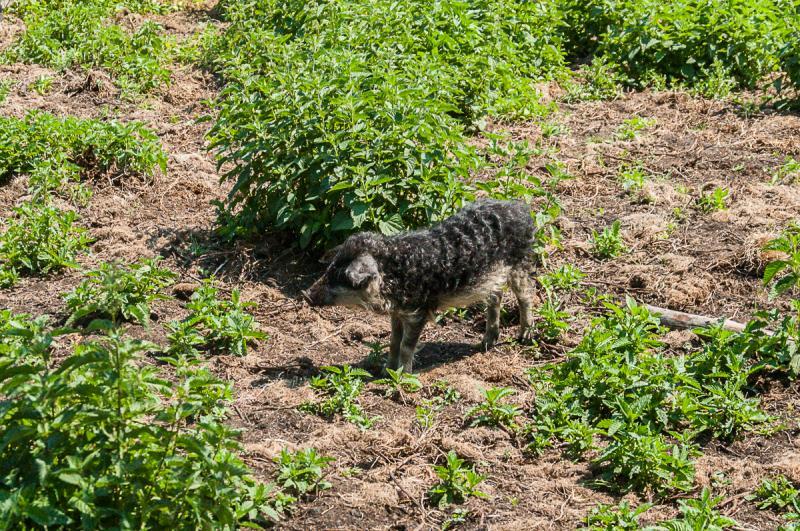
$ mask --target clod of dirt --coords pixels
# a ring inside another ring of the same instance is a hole
[[[396,489],[392,483],[380,482],[360,482],[353,491],[342,494],[341,497],[348,505],[356,507],[372,507],[379,506],[396,507],[400,500]]]
[[[764,250],[764,246],[778,235],[766,232],[758,232],[747,237],[741,248],[738,258],[737,269],[745,274],[757,277],[761,277],[767,264],[776,260],[782,260],[787,258],[786,254],[780,251],[770,251]]]
[[[199,284],[195,283],[184,282],[175,284],[172,288],[172,292],[175,297],[180,300],[188,301],[196,290],[199,288]]]

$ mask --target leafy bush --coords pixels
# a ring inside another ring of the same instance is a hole
[[[62,175],[54,180],[59,185],[71,179],[78,180],[80,175],[88,176],[105,173],[117,176],[135,175],[150,176],[157,168],[166,171],[166,156],[156,135],[139,122],[122,123],[117,121],[102,122],[94,120],[84,120],[72,117],[59,117],[41,111],[31,111],[22,119],[11,117],[0,117],[0,180],[23,174],[31,174],[32,179],[37,172],[44,173],[40,180]],[[57,184],[51,184],[52,188],[57,188]]]
[[[151,344],[127,338],[112,328],[101,338],[77,345],[73,354],[57,365],[51,357],[50,346],[57,332],[49,333],[42,319],[32,321],[3,312],[0,321],[0,393],[5,399],[0,412],[0,427],[5,435],[0,452],[0,517],[4,528],[59,527],[106,528],[156,528],[175,527],[235,529],[250,521],[264,523],[279,516],[270,502],[270,487],[256,482],[237,454],[241,449],[234,431],[223,424],[231,394],[230,387],[186,358],[163,358],[174,370],[175,382],[167,381],[154,365],[142,364],[141,353],[158,350]]]
[[[44,275],[61,270],[67,267],[77,267],[75,261],[76,255],[86,249],[90,241],[85,230],[74,225],[78,215],[73,211],[62,211],[47,204],[27,202],[14,209],[14,217],[4,221],[5,228],[0,235],[0,287],[8,287],[14,284],[20,275]]]
[[[793,17],[797,14],[797,5],[790,0],[766,0],[762,2],[710,0],[690,0],[678,2],[659,2],[655,0],[593,0],[589,1],[561,0],[565,21],[562,32],[566,41],[565,46],[573,57],[593,53],[616,65],[627,76],[629,84],[642,86],[662,75],[671,84],[696,84],[716,74],[714,69],[722,65],[728,77],[736,81],[740,86],[753,87],[782,64],[788,72],[793,73],[794,48],[790,34]]]
[[[686,490],[692,486],[692,440],[708,436],[728,441],[768,420],[756,397],[750,396],[748,380],[753,374],[772,367],[787,370],[795,350],[790,346],[798,329],[796,321],[786,318],[773,336],[763,330],[776,324],[768,316],[758,317],[739,335],[717,327],[696,332],[706,340],[700,350],[684,356],[665,356],[659,338],[659,320],[630,299],[625,309],[606,302],[607,314],[591,323],[581,343],[569,355],[565,362],[531,370],[531,381],[536,391],[533,423],[524,429],[530,440],[529,451],[538,452],[552,445],[553,438],[567,442],[571,453],[578,455],[600,447],[594,441],[599,436],[609,441],[594,461],[603,483],[663,494],[675,489]],[[667,434],[679,440],[678,444],[670,444]]]
[[[435,466],[434,470],[441,481],[430,489],[429,496],[431,503],[441,509],[453,504],[463,504],[468,497],[473,497],[487,498],[486,494],[476,488],[487,477],[476,473],[473,469],[464,466],[464,460],[458,458],[457,454],[451,450],[446,457],[446,462],[444,466]]]
[[[105,263],[101,264],[99,269],[85,273],[87,278],[70,293],[65,296],[67,307],[71,314],[66,324],[70,325],[90,317],[110,319],[114,323],[133,320],[145,326],[149,321],[150,313],[150,303],[158,299],[167,298],[159,294],[161,289],[171,283],[177,276],[169,270],[159,267],[157,260],[143,260],[126,267],[118,263],[111,264]]]
[[[229,300],[220,299],[218,290],[212,280],[205,280],[201,286],[195,291],[187,304],[190,314],[183,322],[171,324],[172,338],[176,340],[176,347],[185,352],[195,352],[194,347],[206,348],[216,353],[224,353],[245,356],[249,342],[268,338],[266,334],[257,330],[257,324],[254,318],[247,310],[255,305],[255,303],[241,301],[239,289],[232,289]]]
[[[327,245],[363,228],[388,234],[441,219],[474,196],[464,181],[481,161],[464,137],[465,128],[474,127],[486,112],[524,116],[543,112],[530,81],[561,65],[558,43],[549,28],[557,12],[547,4],[485,0],[440,3],[433,8],[425,2],[271,2],[255,0],[248,2],[223,2],[222,9],[231,24],[214,50],[210,61],[229,81],[219,100],[220,114],[210,134],[211,146],[220,156],[220,164],[232,163],[224,178],[236,181],[222,216],[223,229],[230,234],[267,226],[300,234],[300,245]]]
[[[364,378],[371,378],[370,374],[365,370],[344,365],[340,367],[329,366],[321,368],[326,374],[313,377],[310,383],[311,387],[320,393],[323,399],[315,403],[306,403],[301,406],[301,410],[327,417],[331,417],[336,414],[340,414],[348,421],[358,425],[362,430],[371,427],[375,419],[368,416],[357,402],[358,397],[363,389],[364,383]]]
[[[78,65],[85,67],[103,67],[117,77],[116,82],[125,94],[148,92],[170,81],[170,72],[165,66],[169,58],[169,46],[163,35],[161,25],[146,20],[134,33],[129,33],[119,25],[110,24],[105,21],[114,11],[115,2],[90,0],[79,2],[28,2],[16,9],[22,16],[27,29],[5,53],[5,60],[40,64],[62,70]]]

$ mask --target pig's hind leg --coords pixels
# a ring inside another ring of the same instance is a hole
[[[496,290],[491,293],[487,299],[486,326],[484,337],[482,343],[483,350],[490,350],[496,343],[499,337],[500,318],[500,314],[502,298],[502,291]]]
[[[511,289],[518,301],[520,329],[518,335],[518,341],[527,343],[532,340],[532,288],[528,273],[524,268],[514,268],[509,275],[509,284]]]

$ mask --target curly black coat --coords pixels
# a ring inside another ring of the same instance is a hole
[[[430,228],[387,237],[372,233],[360,233],[352,236],[341,246],[334,260],[333,269],[344,266],[360,255],[368,252],[376,259],[383,277],[382,295],[396,308],[411,310],[435,310],[439,305],[442,298],[481,280],[493,269],[504,266],[514,269],[523,268],[529,263],[535,230],[529,207],[521,202],[493,200],[480,200],[465,207],[460,212]]]

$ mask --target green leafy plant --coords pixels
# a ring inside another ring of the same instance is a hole
[[[605,531],[609,530],[620,531],[635,531],[641,529],[638,521],[640,516],[653,505],[649,503],[643,503],[635,507],[631,507],[630,503],[626,501],[622,501],[619,505],[611,505],[601,504],[592,509],[591,513],[587,516],[586,521],[587,530],[596,531]]]
[[[634,116],[623,121],[616,133],[616,137],[621,140],[632,140],[636,138],[639,133],[655,125],[657,121],[653,118],[646,118],[639,116]]]
[[[772,182],[774,184],[785,181],[792,182],[796,182],[800,177],[800,161],[797,161],[794,157],[788,156],[785,159],[783,164],[773,173]]]
[[[643,425],[634,426],[618,431],[613,431],[614,421],[607,423],[600,423],[601,427],[608,426],[611,442],[593,462],[603,470],[598,482],[615,490],[633,490],[663,494],[672,490],[688,491],[692,489],[694,478],[694,465],[690,458],[696,451],[692,447],[669,445],[662,435],[652,432]]]
[[[375,418],[370,418],[363,410],[357,401],[364,385],[364,378],[372,377],[367,371],[347,365],[341,367],[327,366],[322,368],[323,374],[313,377],[310,382],[311,387],[323,396],[320,401],[313,403],[306,403],[300,406],[301,410],[327,417],[338,414],[342,415],[344,419],[357,425],[362,429],[367,429],[373,425]]]
[[[44,95],[50,92],[52,87],[53,79],[51,76],[44,75],[40,75],[30,84],[29,88],[35,92],[40,95]]]
[[[480,425],[502,427],[513,431],[519,427],[515,419],[521,415],[521,409],[517,406],[505,403],[504,399],[516,393],[514,389],[502,387],[483,390],[484,402],[473,407],[468,410],[465,415],[465,419],[472,419],[471,426],[482,426]]]
[[[47,5],[29,3],[19,9],[27,30],[4,52],[7,60],[41,64],[63,70],[76,66],[105,68],[116,77],[117,84],[126,96],[150,91],[170,81],[170,73],[166,66],[170,57],[170,47],[162,32],[161,26],[151,21],[145,21],[134,32],[128,32],[119,25],[109,23],[105,20],[113,13],[115,5],[111,2],[90,0],[85,2],[63,2]]]
[[[47,165],[51,172],[70,176],[77,175],[88,177],[105,174],[112,178],[116,178],[130,175],[151,176],[157,168],[165,172],[167,159],[157,135],[138,122],[122,123],[114,120],[106,122],[79,119],[74,117],[58,117],[41,111],[30,111],[24,118],[0,117],[0,179],[5,179],[18,175],[44,171],[38,166]]]
[[[14,217],[5,220],[3,231],[0,236],[0,287],[8,287],[14,284],[20,275],[44,275],[61,270],[67,267],[77,267],[75,261],[76,255],[87,248],[90,241],[86,234],[86,230],[76,226],[77,214],[73,211],[62,211],[50,205],[30,202],[26,202],[14,209]]]
[[[668,531],[684,531],[701,529],[711,531],[719,531],[739,525],[736,521],[720,514],[715,507],[724,497],[712,497],[710,489],[704,487],[699,498],[693,499],[679,500],[680,518],[659,524],[656,529]]]
[[[153,345],[126,337],[114,328],[97,330],[104,334],[97,339],[76,345],[73,353],[58,364],[52,357],[51,346],[61,332],[48,330],[44,319],[31,320],[5,312],[0,319],[0,392],[9,402],[0,411],[0,425],[8,436],[0,451],[0,471],[4,503],[0,505],[0,521],[9,528],[52,527],[113,528],[151,527],[234,528],[251,523],[265,524],[279,517],[269,486],[257,482],[237,454],[241,451],[236,431],[223,424],[231,398],[231,387],[186,358],[162,358],[175,372],[168,380],[155,365],[143,363],[142,354],[159,350]]]
[[[792,222],[779,237],[772,240],[764,246],[764,251],[774,251],[785,254],[785,258],[772,261],[765,266],[763,281],[766,286],[773,282],[770,292],[770,297],[774,298],[793,289],[800,284],[800,223]]]
[[[282,450],[279,456],[274,459],[278,466],[278,476],[276,481],[286,491],[298,496],[302,496],[308,493],[315,493],[319,491],[329,489],[332,485],[323,479],[323,473],[326,466],[335,460],[333,458],[319,455],[314,447],[294,452]]]
[[[387,386],[384,396],[391,397],[401,397],[406,393],[413,393],[418,391],[422,388],[422,384],[417,376],[406,373],[401,369],[396,370],[386,368],[387,378],[375,380],[374,383]]]
[[[13,80],[8,79],[0,80],[0,105],[3,105],[6,101],[9,95],[14,84]]]
[[[764,478],[759,486],[749,498],[757,501],[758,509],[774,509],[781,512],[786,512],[800,519],[800,490],[782,474],[771,478]]]
[[[298,233],[300,246],[321,246],[339,241],[354,231],[371,229],[388,234],[441,219],[474,197],[468,174],[483,164],[465,134],[481,127],[486,112],[515,117],[528,117],[547,113],[531,83],[544,72],[561,68],[561,59],[552,27],[541,23],[558,17],[555,5],[471,1],[432,8],[420,1],[397,3],[382,0],[368,6],[352,1],[318,6],[296,1],[267,5],[223,2],[220,10],[229,24],[207,59],[212,68],[223,73],[226,84],[219,100],[219,116],[210,133],[210,147],[218,153],[220,164],[232,163],[224,178],[235,183],[227,203],[221,208],[220,225],[226,235],[246,234],[265,226]]]
[[[429,498],[432,504],[441,509],[453,504],[463,504],[467,498],[472,497],[487,498],[486,494],[477,489],[478,485],[488,477],[478,474],[472,469],[465,466],[464,460],[458,458],[457,454],[451,450],[446,457],[446,462],[444,466],[434,466],[434,470],[440,481],[429,490]]]
[[[565,264],[557,270],[551,272],[537,277],[537,279],[543,288],[549,291],[571,291],[577,288],[585,276],[577,267],[571,264]]]
[[[696,202],[697,207],[701,212],[708,213],[727,209],[727,203],[730,193],[728,189],[719,187],[715,187],[711,192],[703,192],[698,198]]]
[[[554,294],[547,292],[543,302],[536,311],[537,319],[534,326],[536,335],[545,342],[550,343],[556,343],[569,328],[570,314],[562,309],[562,304]]]
[[[126,267],[118,263],[104,263],[96,270],[87,272],[85,280],[64,297],[68,309],[71,313],[67,321],[68,325],[90,318],[104,318],[116,323],[120,321],[135,321],[143,325],[148,324],[150,315],[150,305],[153,301],[167,298],[159,293],[175,279],[176,275],[167,269],[159,267],[158,261],[146,259]]]
[[[627,251],[627,250],[620,232],[621,225],[619,220],[615,220],[610,227],[604,228],[602,232],[592,231],[592,235],[589,241],[592,246],[592,252],[597,258],[604,259],[613,258]]]
[[[193,342],[192,334],[186,330],[193,327],[203,336],[205,347],[216,353],[226,353],[242,356],[246,354],[249,342],[266,339],[268,335],[259,331],[255,319],[248,311],[255,303],[241,301],[240,290],[232,289],[228,301],[219,297],[219,289],[215,287],[213,280],[206,279],[192,295],[186,307],[191,312],[182,324],[173,324],[172,331]]]

